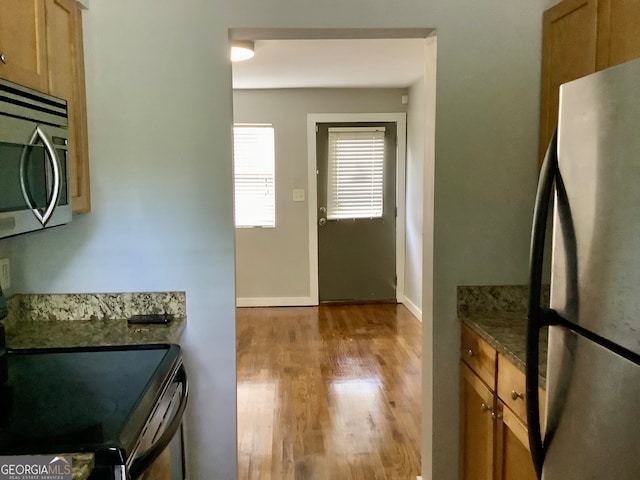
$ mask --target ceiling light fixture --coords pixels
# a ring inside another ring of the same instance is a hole
[[[254,56],[254,42],[249,40],[236,40],[231,42],[231,61],[235,62],[247,60]]]

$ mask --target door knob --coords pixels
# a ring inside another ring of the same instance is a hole
[[[318,224],[319,222],[319,226],[325,226],[327,222],[326,218],[322,217],[324,218],[320,218]]]

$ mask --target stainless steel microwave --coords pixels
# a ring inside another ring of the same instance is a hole
[[[72,217],[68,184],[68,116],[67,101],[0,79],[0,238],[16,235],[70,222]]]

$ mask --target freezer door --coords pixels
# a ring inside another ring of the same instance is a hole
[[[543,480],[639,480],[640,476],[640,410],[638,403],[640,396],[640,367],[593,342],[562,327],[551,327],[549,333],[549,347],[546,427],[545,442],[548,448],[543,468]]]
[[[639,355],[640,352],[640,59],[595,74],[562,86],[558,138],[559,175],[556,180],[556,193],[552,263],[551,307],[564,318]]]

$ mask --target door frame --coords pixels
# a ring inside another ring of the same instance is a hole
[[[396,123],[397,132],[396,151],[396,204],[397,208],[396,225],[396,301],[401,302],[404,297],[405,228],[405,211],[406,137],[406,113],[309,113],[307,117],[308,175],[308,195],[309,245],[309,270],[310,300],[313,305],[319,305],[318,258],[317,187],[316,123],[369,122],[379,122]]]

